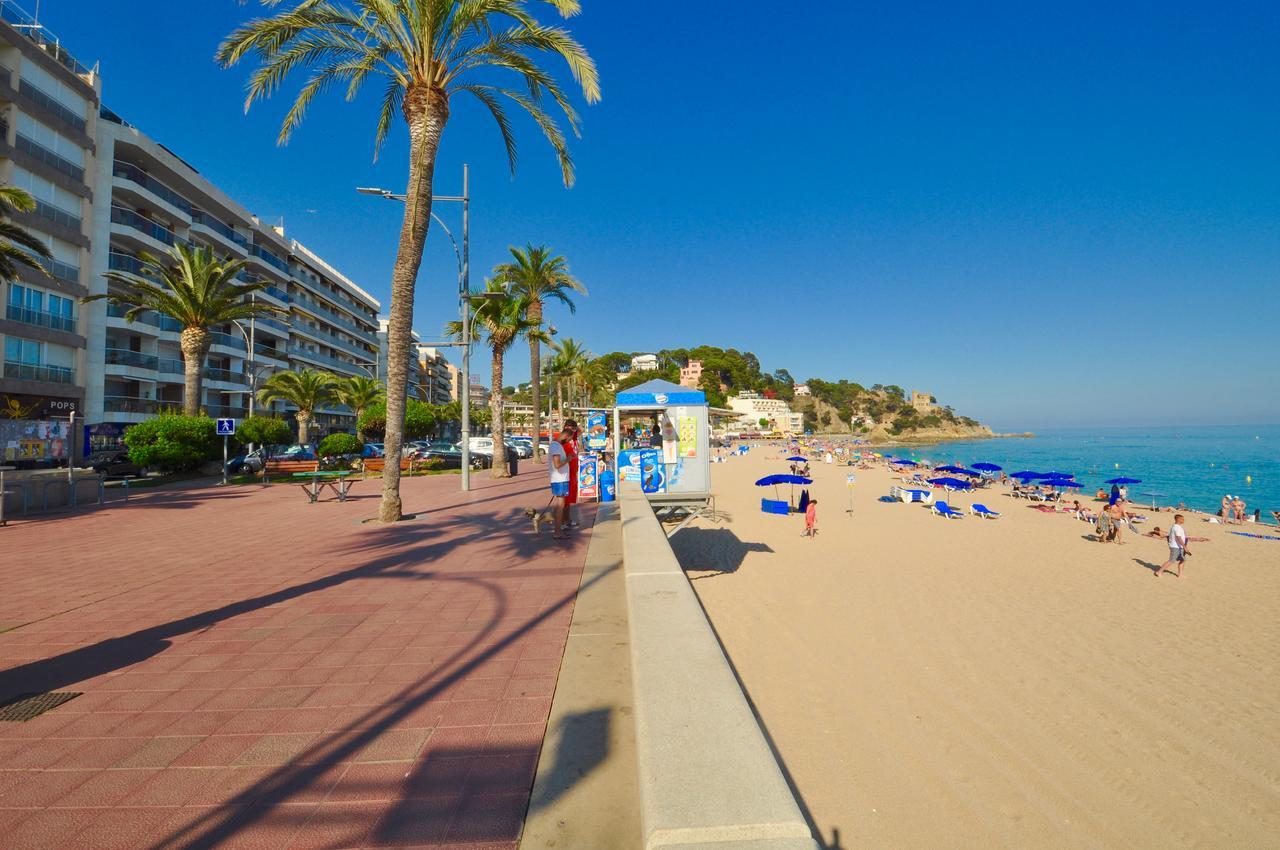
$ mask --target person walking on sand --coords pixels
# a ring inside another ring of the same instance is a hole
[[[815,536],[817,532],[816,525],[816,511],[817,499],[811,499],[808,503],[805,512],[805,531],[803,535],[811,538]]]
[[[1126,521],[1124,508],[1122,502],[1117,502],[1107,507],[1107,511],[1110,516],[1113,533],[1114,542],[1123,546],[1122,535],[1122,531]]]
[[[566,435],[562,432],[553,434],[548,447],[548,470],[551,494],[554,503],[553,514],[553,539],[568,539],[562,528],[567,519],[567,508],[566,499],[569,493],[570,462],[563,444]]]
[[[1170,553],[1169,559],[1154,572],[1155,577],[1159,577],[1166,570],[1175,565],[1177,569],[1176,576],[1181,579],[1182,573],[1182,566],[1186,557],[1190,554],[1188,550],[1188,540],[1183,525],[1184,518],[1181,513],[1174,516],[1174,523],[1171,528],[1168,537]]]

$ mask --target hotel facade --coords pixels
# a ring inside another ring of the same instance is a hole
[[[210,416],[242,418],[251,412],[291,417],[287,406],[251,404],[251,392],[276,371],[321,369],[342,377],[363,375],[385,380],[385,336],[380,336],[379,301],[311,249],[254,216],[176,154],[101,105],[102,82],[96,71],[80,65],[43,29],[32,27],[12,3],[3,3],[0,25],[0,182],[22,187],[37,199],[35,212],[11,216],[50,246],[47,275],[21,270],[17,281],[2,286],[6,310],[0,321],[5,366],[0,382],[0,422],[53,420],[58,427],[43,430],[46,446],[33,439],[4,443],[4,461],[37,466],[120,444],[124,428],[164,411],[181,409],[184,390],[179,324],[170,317],[149,312],[129,322],[122,309],[102,300],[80,305],[81,296],[117,291],[106,272],[142,273],[142,253],[162,257],[176,245],[207,246],[220,256],[245,262],[239,279],[266,284],[253,298],[277,309],[275,316],[217,326],[204,367],[201,406]],[[343,406],[334,405],[316,411],[316,433],[355,432],[354,414]],[[415,387],[420,363],[416,347],[410,358]],[[75,428],[60,430],[74,411]]]

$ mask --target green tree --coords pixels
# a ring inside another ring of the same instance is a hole
[[[304,444],[309,444],[309,426],[316,409],[333,400],[333,390],[337,379],[331,374],[318,370],[305,369],[298,371],[278,372],[270,376],[258,391],[258,401],[265,405],[279,399],[296,408],[295,418],[298,423],[298,442]]]
[[[760,417],[758,421],[758,425],[763,429],[768,427],[770,423],[770,420],[764,417]]]
[[[570,274],[567,262],[562,256],[552,254],[548,247],[529,244],[524,249],[508,248],[513,261],[498,265],[494,271],[495,279],[506,285],[511,294],[525,301],[528,320],[533,327],[542,330],[544,305],[549,300],[556,300],[567,306],[572,314],[577,308],[569,294],[587,295],[587,289]],[[541,335],[536,334],[529,337],[531,375],[537,377],[541,362],[540,343]],[[540,410],[540,388],[538,380],[531,380],[531,404],[535,413],[535,421]],[[543,462],[539,449],[541,425],[536,420],[533,432],[534,462]]]
[[[491,352],[491,385],[489,405],[494,448],[492,475],[496,477],[509,477],[506,460],[504,416],[505,400],[502,393],[505,353],[519,338],[534,335],[550,340],[543,330],[529,319],[527,305],[523,299],[507,291],[503,283],[495,279],[487,282],[484,294],[492,297],[468,299],[469,308],[473,311],[469,329],[474,340],[479,339],[482,331]],[[455,339],[462,339],[461,321],[456,320],[446,324],[446,333]]]
[[[237,320],[272,315],[283,311],[262,301],[245,300],[252,293],[263,289],[269,284],[265,279],[250,283],[233,283],[245,261],[217,259],[210,248],[178,245],[163,259],[141,251],[144,277],[111,270],[104,274],[107,280],[120,285],[124,292],[85,296],[82,301],[106,300],[127,308],[124,318],[131,323],[146,311],[155,311],[173,318],[184,326],[179,340],[184,362],[184,414],[196,416],[201,408],[202,372],[205,358],[213,340],[212,327]]]
[[[36,209],[36,201],[29,193],[17,187],[0,184],[0,281],[11,281],[17,278],[20,265],[44,275],[48,274],[42,261],[50,259],[50,252],[46,244],[23,227],[9,220],[12,213],[30,213]]]
[[[243,419],[238,423],[235,438],[242,445],[267,445],[288,443],[292,437],[291,431],[287,423],[279,419],[271,417],[254,416]]]
[[[318,455],[323,458],[330,458],[342,455],[360,454],[363,449],[363,441],[356,436],[346,433],[333,433],[321,440],[318,447]]]
[[[407,440],[424,439],[433,434],[442,414],[435,406],[427,404],[416,399],[410,399],[406,407],[403,431]],[[381,439],[386,431],[386,401],[379,401],[369,406],[359,419],[357,429],[368,437]],[[445,404],[442,408],[449,408]]]
[[[385,399],[385,391],[380,382],[373,378],[365,376],[353,376],[337,379],[332,391],[333,400],[353,410],[357,424],[357,437],[363,442],[364,436],[359,425],[361,419],[367,409]]]
[[[207,416],[190,416],[173,413],[162,413],[155,417],[133,425],[125,432],[124,439],[130,460],[141,467],[152,467],[175,471],[183,471],[195,468],[214,457],[215,444],[218,443],[215,422]]]
[[[284,11],[248,22],[223,41],[216,58],[228,67],[253,54],[260,64],[250,77],[247,104],[269,97],[295,69],[310,74],[284,118],[278,139],[283,144],[299,124],[316,95],[336,85],[352,100],[371,76],[385,81],[375,133],[375,152],[385,141],[399,113],[407,126],[409,141],[407,196],[391,284],[388,339],[388,454],[399,454],[403,435],[399,430],[407,400],[407,378],[415,286],[431,216],[435,161],[454,95],[465,94],[476,97],[496,121],[513,172],[516,160],[516,138],[503,103],[511,103],[532,117],[558,156],[565,186],[573,185],[573,166],[564,134],[547,108],[550,99],[576,134],[578,116],[557,79],[537,63],[542,54],[561,57],[589,103],[600,100],[598,76],[594,61],[564,28],[543,26],[529,11],[530,0],[300,0]],[[402,518],[398,465],[392,464],[384,475],[380,520],[391,523]],[[580,12],[579,0],[542,0],[565,19]],[[503,72],[513,73],[524,89],[506,88],[495,83]]]

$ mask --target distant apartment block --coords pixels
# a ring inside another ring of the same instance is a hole
[[[794,395],[798,397],[805,396],[810,396],[811,394],[809,387],[805,384],[798,384],[794,386]]]
[[[424,402],[440,405],[449,403],[453,399],[451,365],[439,350],[431,346],[417,345],[417,358],[419,366],[419,380],[418,384],[419,396]]]

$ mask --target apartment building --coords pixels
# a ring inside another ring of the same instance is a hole
[[[17,7],[0,3],[0,182],[24,189],[36,199],[34,212],[13,214],[11,219],[47,244],[51,255],[42,273],[19,266],[18,280],[0,286],[5,312],[0,317],[0,346],[3,350],[3,371],[0,375],[0,416],[7,420],[0,448],[4,462],[35,463],[62,461],[75,450],[68,415],[82,411],[85,400],[87,324],[77,301],[89,292],[95,193],[93,185],[97,156],[94,138],[102,85],[97,72],[76,62],[48,32],[40,29]],[[47,423],[42,429],[17,431],[22,420]]]
[[[765,398],[753,391],[744,391],[728,399],[729,408],[738,414],[738,427],[744,430],[754,431],[761,427],[759,423],[761,419],[768,420],[770,429],[781,432],[800,433],[803,429],[803,414],[793,411],[785,400]]]
[[[447,404],[453,399],[451,365],[445,356],[436,348],[419,344],[417,349],[419,368],[419,394],[425,402],[433,404]]]
[[[419,349],[421,345],[421,338],[417,331],[411,331],[411,339],[407,367],[407,387],[408,397],[421,399],[420,386],[422,378],[421,365],[419,361]],[[382,379],[386,379],[386,365],[389,359],[388,337],[389,319],[383,318],[379,320],[379,327],[377,336],[379,349],[379,361],[382,365]]]

